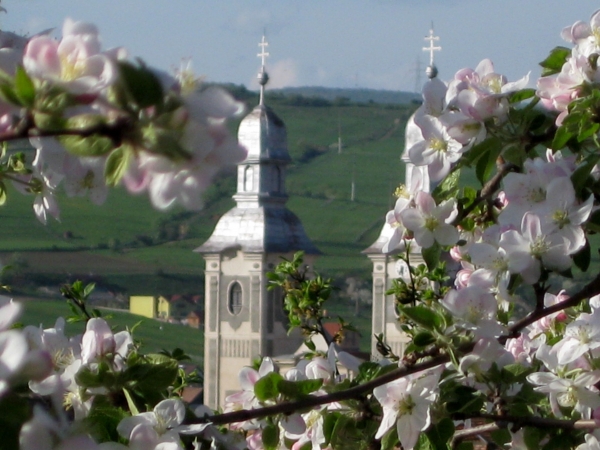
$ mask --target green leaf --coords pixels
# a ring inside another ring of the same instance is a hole
[[[527,159],[527,155],[519,144],[515,143],[507,145],[503,150],[502,153],[503,158],[508,162],[512,163],[518,166],[522,166],[526,159]]]
[[[15,78],[15,93],[17,97],[21,102],[21,103],[27,107],[33,106],[35,99],[35,88],[33,82],[22,66],[18,66],[16,71]]]
[[[124,388],[123,387],[123,392],[126,398],[127,403],[130,411],[132,415],[139,415],[140,413],[128,389]]]
[[[106,162],[104,174],[108,185],[116,186],[120,181],[124,175],[128,167],[131,153],[130,148],[123,144],[122,146],[112,151],[108,157]]]
[[[416,334],[413,339],[413,344],[419,347],[425,347],[432,344],[436,342],[435,338],[431,333],[426,331],[423,331]]]
[[[494,442],[498,445],[502,447],[506,444],[512,441],[512,437],[508,429],[504,428],[503,428],[489,432]]]
[[[525,427],[523,433],[524,440],[525,444],[529,450],[536,450],[540,448],[540,442],[544,435],[545,434],[542,430],[535,427]]]
[[[508,99],[510,103],[517,103],[526,100],[535,96],[535,94],[536,90],[532,88],[527,88],[511,93],[508,98]]]
[[[589,179],[591,173],[594,168],[600,159],[600,155],[593,153],[587,156],[586,156],[582,163],[578,166],[571,176],[571,180],[576,191],[580,191],[585,185]]]
[[[3,396],[0,400],[0,448],[5,449],[16,449],[20,448],[19,443],[19,433],[22,425],[31,418],[32,406],[28,401],[28,399],[16,393],[9,390]]]
[[[581,123],[579,131],[577,138],[578,142],[581,142],[597,133],[600,127],[600,123],[591,123],[587,121]]]
[[[586,238],[585,246],[573,256],[573,260],[575,265],[583,272],[587,271],[590,265],[591,261],[591,247],[589,243]]]
[[[122,379],[128,382],[128,386],[138,394],[144,397],[154,393],[155,394],[165,390],[172,386],[176,379],[178,374],[178,366],[176,360],[160,355],[158,355],[168,360],[168,362],[159,363],[141,362],[133,366],[127,368],[121,375]],[[151,398],[155,398],[154,394]]]
[[[399,447],[399,440],[396,426],[394,426],[381,438],[381,450],[391,450]]]
[[[430,271],[434,270],[438,265],[440,261],[441,253],[441,247],[436,241],[431,247],[422,249],[422,255],[427,267]]]
[[[429,330],[438,329],[436,330],[443,331],[443,320],[441,316],[428,307],[419,305],[413,307],[399,306],[400,312],[417,324]]]
[[[259,379],[254,386],[254,391],[256,398],[260,401],[264,401],[276,398],[280,394],[278,384],[284,379],[281,375],[275,372],[272,372]]]
[[[84,366],[76,373],[75,379],[78,385],[84,387],[89,388],[93,388],[102,387],[103,385],[100,374],[96,371],[92,371],[89,366]]]
[[[567,144],[569,140],[573,137],[573,133],[564,125],[559,127],[556,132],[553,140],[551,146],[552,150],[559,150],[564,148]]]
[[[428,438],[433,448],[437,450],[445,450],[449,448],[448,443],[452,438],[454,434],[455,428],[452,419],[448,418],[444,418],[439,422],[429,428],[426,432]]]
[[[481,184],[484,184],[490,177],[496,167],[497,159],[500,154],[502,150],[502,145],[494,145],[489,147],[488,151],[484,153],[478,161],[476,165],[476,175]]]
[[[304,344],[308,349],[314,352],[315,350],[316,352],[316,346],[314,342],[310,339],[306,340],[305,339]]]
[[[546,76],[561,72],[562,67],[567,59],[571,54],[571,49],[561,46],[557,46],[552,50],[547,58],[543,61],[539,63],[542,68],[542,76]]]
[[[9,85],[4,82],[0,84],[0,95],[5,102],[11,103],[17,106],[24,106],[23,104],[15,92],[14,88],[10,85]]]
[[[321,387],[323,383],[323,379],[305,380],[295,381],[295,382],[282,379],[278,382],[278,389],[281,394],[291,399],[295,399],[307,396],[309,394],[317,390]]]
[[[473,450],[474,448],[474,446],[472,442],[467,442],[463,441],[456,446],[455,445],[454,450]]]
[[[109,153],[114,147],[113,143],[109,138],[97,135],[85,137],[71,135],[69,136],[61,136],[60,141],[69,152],[77,156],[103,156]]]
[[[162,86],[159,79],[149,70],[145,66],[137,67],[130,63],[126,62],[117,62],[119,67],[123,84],[126,90],[130,95],[137,106],[144,108],[162,105],[164,96]]]
[[[0,206],[2,206],[6,203],[7,197],[6,185],[5,184],[3,181],[0,181]]]
[[[460,160],[459,159],[460,163],[465,165],[470,166],[477,161],[484,155],[490,152],[499,152],[502,146],[500,139],[494,136],[495,137],[489,137],[482,142],[476,145],[466,152]]]
[[[91,432],[92,436],[99,442],[104,442],[111,441],[118,442],[120,438],[117,428],[118,425],[124,418],[130,415],[121,408],[113,406],[107,396],[99,395],[94,398],[90,411],[84,421],[85,424]]]
[[[279,431],[277,426],[270,424],[263,428],[262,435],[262,441],[264,446],[266,450],[274,450],[278,448],[279,440]]]
[[[448,198],[452,197],[456,197],[457,192],[458,194],[460,175],[461,173],[459,169],[456,169],[443,179],[441,183],[435,188],[432,195],[435,200],[438,203]]]

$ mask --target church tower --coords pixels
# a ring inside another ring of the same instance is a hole
[[[373,336],[383,334],[385,342],[397,356],[402,356],[409,339],[400,327],[394,296],[385,294],[392,286],[393,280],[399,278],[409,279],[407,264],[396,257],[398,250],[394,248],[384,253],[384,248],[395,231],[390,224],[385,223],[377,240],[369,247],[362,252],[367,255],[373,264],[372,308],[371,354],[373,359],[380,359],[381,355],[377,349],[377,341]],[[412,164],[408,155],[408,150],[416,143],[423,139],[420,128],[415,124],[414,118],[418,111],[409,118],[406,128],[404,151],[401,157],[405,164],[405,186],[411,186],[413,176],[418,171],[422,182],[421,189],[428,192],[432,189],[426,166],[420,167]],[[425,39],[430,44],[422,49],[430,53],[430,63],[426,70],[428,79],[427,83],[443,83],[437,78],[438,70],[433,61],[434,51],[442,50],[440,46],[434,46],[434,42],[440,39],[434,35],[432,23],[429,35]],[[409,258],[411,264],[416,266],[424,262],[420,252],[420,248],[413,241]]]
[[[298,217],[285,207],[288,197],[285,188],[286,165],[291,161],[287,148],[287,137],[284,122],[265,104],[264,91],[268,78],[265,68],[265,48],[268,44],[263,36],[261,47],[262,68],[258,76],[260,87],[260,102],[239,124],[238,139],[248,152],[245,160],[237,165],[237,191],[233,198],[237,204],[219,220],[211,237],[195,251],[201,253],[205,260],[205,340],[204,363],[204,403],[211,408],[223,407],[226,396],[240,389],[238,375],[241,368],[250,365],[258,357],[293,353],[303,340],[287,337],[286,317],[280,292],[267,290],[267,272],[280,262],[282,256],[291,259],[294,253],[301,250],[306,254],[305,261],[310,265],[319,251],[307,236]]]

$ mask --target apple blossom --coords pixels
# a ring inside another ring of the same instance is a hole
[[[450,223],[457,214],[456,205],[454,200],[447,200],[437,206],[431,195],[425,192],[418,192],[415,198],[415,207],[404,209],[400,214],[400,218],[405,227],[412,232],[418,245],[424,248],[431,247],[435,241],[442,245],[453,245],[459,240],[459,232]]]
[[[439,181],[449,173],[452,164],[458,161],[461,155],[465,150],[461,144],[450,136],[439,119],[433,116],[425,115],[419,118],[417,124],[421,129],[424,140],[415,144],[407,151],[411,162],[417,166],[422,166],[426,164],[431,181]]]
[[[396,425],[400,442],[405,450],[412,450],[416,445],[420,433],[430,425],[430,407],[437,395],[436,385],[440,375],[439,370],[425,373],[420,373],[404,378],[399,379],[374,389],[373,394],[383,408],[383,417],[375,438],[381,438],[392,426]]]

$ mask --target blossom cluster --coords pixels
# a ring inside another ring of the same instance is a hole
[[[3,171],[4,178],[12,180],[19,191],[35,193],[34,208],[37,218],[45,224],[49,216],[58,219],[60,213],[56,197],[60,184],[69,196],[89,196],[94,203],[102,204],[107,196],[107,185],[122,182],[130,193],[148,192],[153,205],[162,210],[177,203],[189,209],[202,208],[202,193],[208,186],[213,176],[224,166],[234,164],[245,158],[245,153],[225,127],[225,120],[241,113],[243,106],[218,87],[201,90],[188,68],[174,76],[128,61],[126,51],[121,48],[103,50],[97,28],[91,24],[66,19],[62,30],[62,38],[57,40],[45,34],[25,38],[2,33],[0,37],[5,43],[0,54],[0,67],[3,71],[0,107],[0,136],[4,139],[29,138],[36,151],[35,160],[22,163],[15,171],[14,164]]]

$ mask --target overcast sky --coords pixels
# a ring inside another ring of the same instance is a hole
[[[256,75],[260,65],[258,44],[265,29],[268,43],[267,69],[271,77],[270,87],[321,85],[331,87],[354,87],[414,91],[418,81],[425,82],[424,74],[418,80],[416,71],[419,59],[422,72],[430,59],[422,49],[432,21],[442,49],[434,56],[442,79],[449,80],[459,68],[472,67],[488,56],[495,64],[496,71],[507,75],[513,81],[531,70],[533,78],[538,75],[537,63],[545,57],[550,49],[562,43],[559,35],[562,28],[578,20],[589,21],[590,16],[600,5],[596,0],[177,0],[1,0],[8,13],[0,16],[0,28],[6,30],[32,34],[51,27],[57,27],[57,36],[66,17],[98,24],[105,47],[125,46],[132,56],[139,56],[149,64],[167,70],[178,67],[182,58],[191,58],[195,72],[210,81],[237,83],[256,89]]]

